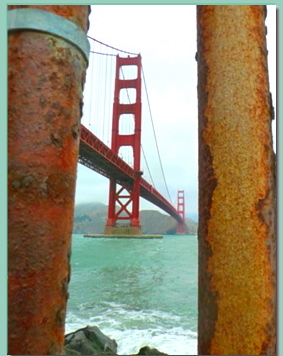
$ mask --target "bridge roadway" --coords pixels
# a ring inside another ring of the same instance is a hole
[[[78,161],[85,166],[110,179],[111,178],[116,180],[118,184],[126,184],[131,188],[136,177],[142,174],[142,172],[137,172],[112,151],[111,149],[100,140],[90,131],[86,127],[81,124],[81,132]],[[166,212],[179,222],[183,222],[182,218],[174,206],[169,202],[151,185],[145,179],[141,178],[140,192],[140,196],[157,206]]]

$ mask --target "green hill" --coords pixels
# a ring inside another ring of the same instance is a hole
[[[104,229],[107,217],[107,213],[108,209],[107,206],[101,203],[83,203],[75,206],[75,212],[73,229],[73,233],[82,234],[103,234]],[[142,228],[142,234],[176,234],[176,221],[172,217],[155,210],[142,210],[140,213],[140,217]],[[197,222],[189,218],[186,218],[187,229],[186,233],[193,235],[197,233]]]

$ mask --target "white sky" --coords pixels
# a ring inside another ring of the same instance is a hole
[[[143,67],[152,115],[164,171],[172,202],[176,204],[177,190],[185,190],[186,208],[186,215],[193,218],[197,217],[198,195],[198,134],[197,127],[198,123],[197,100],[197,64],[195,60],[196,46],[196,10],[195,5],[94,5],[90,17],[90,23],[89,36],[120,49],[141,54]],[[78,169],[76,193],[76,204],[84,202],[100,202],[108,204],[108,195],[109,183],[108,179],[79,164]],[[143,126],[142,137],[147,141],[143,145],[156,188],[168,198],[165,185],[161,178],[161,170],[156,168],[157,153],[154,146],[153,135],[150,125],[150,116],[144,91],[142,98],[143,106]],[[268,30],[268,52],[270,84],[274,106],[276,105],[276,5],[269,5],[266,23]],[[141,209],[160,209],[141,198]],[[112,111],[113,96],[108,109]],[[145,171],[144,178],[150,181]]]

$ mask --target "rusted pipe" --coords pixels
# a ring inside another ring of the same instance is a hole
[[[8,6],[9,17],[13,11],[13,23],[9,32],[8,51],[8,190],[8,316],[8,353],[12,355],[58,355],[63,353],[66,304],[68,296],[69,266],[77,162],[79,142],[79,133],[82,104],[82,94],[87,64],[87,60],[84,52],[77,40],[46,32],[43,22],[33,18],[34,8],[42,19],[47,15],[57,19],[59,33],[65,26],[72,29],[82,38],[88,29],[89,6],[78,6],[60,5],[20,6]],[[28,9],[24,16],[17,10]],[[27,29],[22,23],[28,18]],[[28,28],[33,21],[34,29]]]
[[[199,280],[198,325],[198,355],[276,355],[276,278],[275,215],[274,158],[271,129],[272,111],[269,90],[265,25],[266,7],[259,5],[197,6],[197,42],[199,121]]]

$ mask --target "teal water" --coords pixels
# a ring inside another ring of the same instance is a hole
[[[190,355],[197,354],[197,236],[166,236],[162,239],[121,239],[85,238],[81,235],[73,235],[71,266],[72,267],[66,323],[66,334],[86,325],[96,325],[107,335],[118,342],[118,354],[126,355],[132,353],[137,353],[140,347],[148,345],[171,355]]]

